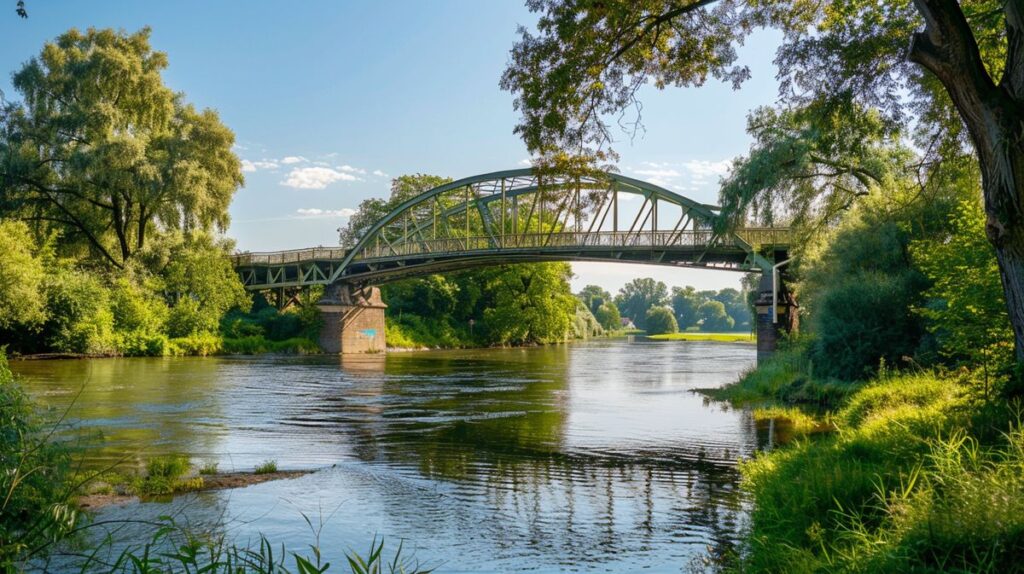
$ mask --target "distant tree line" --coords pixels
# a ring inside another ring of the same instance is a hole
[[[753,325],[752,302],[749,296],[749,285],[744,284],[744,291],[731,288],[698,291],[692,286],[668,288],[665,283],[651,278],[637,278],[623,286],[614,297],[598,285],[587,285],[576,295],[587,306],[605,329],[622,329],[624,319],[631,321],[637,328],[660,333],[697,329],[710,332],[737,331],[750,331]],[[651,324],[652,318],[657,324]]]

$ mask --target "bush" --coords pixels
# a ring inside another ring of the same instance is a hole
[[[268,474],[277,472],[278,469],[276,461],[272,460],[267,460],[262,463],[256,466],[254,470],[254,474]]]
[[[671,309],[666,307],[658,306],[648,310],[645,317],[646,331],[648,335],[654,335],[678,332],[678,324]]]
[[[0,492],[5,493],[0,500],[0,571],[14,571],[16,562],[26,557],[27,552],[45,542],[63,537],[76,523],[78,514],[73,499],[74,492],[69,479],[70,460],[67,450],[60,444],[52,441],[44,426],[44,422],[36,407],[16,382],[8,367],[5,352],[0,348],[0,469]]]
[[[110,292],[95,275],[73,270],[60,269],[46,281],[47,303],[49,319],[44,326],[44,335],[50,348],[57,351],[78,353],[101,354],[116,352],[116,338],[114,334],[114,315],[111,310]]]
[[[821,374],[849,380],[870,378],[883,362],[893,365],[902,364],[903,357],[913,356],[923,333],[920,319],[909,312],[921,294],[923,276],[912,271],[898,274],[866,273],[858,276],[856,280],[839,283],[820,296],[814,320],[815,341],[811,348],[810,356]]]
[[[205,356],[214,355],[220,353],[222,349],[222,339],[217,335],[206,333],[202,333],[189,336],[170,339],[168,349],[170,355],[179,356]]]

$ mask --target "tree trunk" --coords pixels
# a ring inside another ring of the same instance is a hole
[[[997,86],[989,76],[980,55],[973,33],[956,0],[913,0],[926,23],[926,29],[914,35],[909,55],[910,60],[922,65],[937,77],[946,89],[966,126],[979,160],[986,216],[986,234],[996,253],[1010,322],[1014,332],[1017,365],[1024,365],[1024,9],[1021,0],[1008,0],[1004,5],[1008,44],[1004,75]]]

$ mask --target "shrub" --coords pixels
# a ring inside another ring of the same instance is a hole
[[[254,470],[254,474],[268,474],[277,472],[278,469],[276,461],[272,460],[267,460],[262,463],[256,466]]]
[[[46,284],[48,314],[50,318],[44,326],[44,334],[50,349],[66,352],[99,354],[115,352],[114,319],[110,304],[110,292],[95,275],[73,270],[61,269],[48,278]]]
[[[164,495],[201,488],[203,484],[202,477],[190,478],[186,477],[191,467],[189,457],[182,455],[166,455],[153,458],[147,463],[145,475],[135,479],[133,486],[134,493],[145,496]]]
[[[26,557],[26,553],[44,542],[60,538],[69,532],[77,520],[77,509],[72,499],[74,492],[69,479],[69,453],[62,445],[51,440],[39,411],[17,383],[8,367],[5,352],[0,348],[0,469],[0,490],[4,495],[0,500],[0,571],[15,570],[15,563]]]
[[[621,320],[621,316],[617,307],[614,302],[608,301],[600,305],[594,313],[595,317],[604,329],[611,331],[622,329]]]
[[[222,350],[222,341],[219,336],[209,333],[200,333],[189,336],[171,339],[169,343],[169,354],[177,356],[207,356],[217,354]]]

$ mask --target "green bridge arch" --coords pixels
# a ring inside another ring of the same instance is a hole
[[[267,253],[242,253],[234,256],[234,264],[248,290],[256,290],[340,284],[358,288],[416,276],[497,264],[538,261],[595,261],[624,262],[744,271],[769,271],[774,263],[786,259],[791,237],[788,228],[743,228],[721,234],[714,229],[719,207],[700,203],[652,183],[609,172],[584,176],[544,174],[529,167],[476,175],[433,188],[400,204],[373,225],[354,246],[304,249]]]

